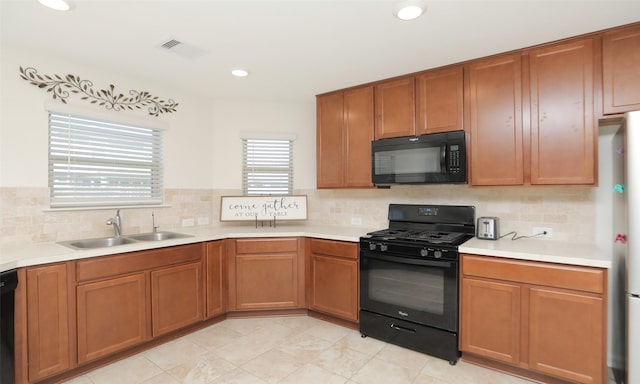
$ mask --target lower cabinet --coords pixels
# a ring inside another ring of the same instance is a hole
[[[82,364],[127,349],[156,337],[201,321],[203,317],[203,281],[202,272],[203,244],[192,244],[81,260],[76,262],[76,271],[78,363]]]
[[[20,381],[35,383],[100,360],[148,342],[154,339],[205,320],[238,311],[301,310],[306,308],[354,323],[358,323],[358,243],[291,237],[278,238],[252,238],[230,239],[118,254],[26,268],[21,271],[26,282],[18,300],[17,307],[20,312],[16,329],[20,329],[17,349]]]
[[[206,318],[211,318],[226,313],[226,282],[225,259],[225,240],[208,242],[206,246],[205,272],[206,302]]]
[[[606,304],[604,299],[577,292],[564,291],[545,288],[529,288],[529,346],[529,366],[534,370],[580,383],[606,383],[605,373],[606,343],[603,333],[605,329]]]
[[[354,243],[316,239],[309,239],[310,259],[309,300],[309,308],[315,311],[321,312],[354,322],[358,321],[359,308],[358,293],[358,243]]]
[[[463,358],[466,353],[532,372],[576,383],[606,383],[606,297],[607,275],[604,269],[466,255],[462,256],[462,266],[460,348],[463,352]]]
[[[149,338],[147,331],[147,310],[146,277],[143,272],[130,275],[81,285],[77,286],[77,318],[78,340],[78,362],[81,364],[144,342]]]
[[[520,363],[521,303],[521,285],[505,282],[480,280],[464,277],[462,281],[462,296],[461,307],[463,311],[461,322],[461,350],[488,357],[495,360],[511,364],[516,364]]]
[[[29,381],[35,381],[68,370],[74,366],[71,356],[71,335],[70,322],[73,310],[72,301],[68,291],[69,264],[63,263],[28,268],[26,272],[27,318],[27,343],[28,375]]]
[[[152,336],[155,337],[203,320],[202,262],[198,261],[192,263],[151,271]]]
[[[289,309],[305,307],[304,282],[304,259],[301,255],[304,248],[299,246],[300,238],[248,238],[229,241],[230,251],[228,256],[229,280],[229,311],[244,310]]]

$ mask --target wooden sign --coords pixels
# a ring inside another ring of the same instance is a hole
[[[307,195],[287,195],[285,196],[221,196],[220,221],[235,221],[274,220],[278,221],[285,220],[307,220]]]

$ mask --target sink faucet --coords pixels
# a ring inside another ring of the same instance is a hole
[[[122,233],[121,220],[120,213],[120,209],[118,209],[114,218],[109,218],[106,222],[107,225],[113,225],[115,233],[115,237],[120,237]]]
[[[151,213],[152,219],[152,224],[153,232],[157,232],[157,231],[159,227],[155,225],[155,215],[153,211],[152,210],[152,215]]]

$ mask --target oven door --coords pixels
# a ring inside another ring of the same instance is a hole
[[[454,332],[458,331],[458,263],[454,261],[426,260],[361,250],[360,255],[360,297],[361,309]]]

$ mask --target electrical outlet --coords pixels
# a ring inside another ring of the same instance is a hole
[[[194,218],[184,218],[186,219],[182,219],[182,227],[191,227],[195,225],[195,223]]]
[[[532,236],[534,236],[538,238],[542,238],[551,239],[553,236],[553,229],[550,227],[533,227],[532,232]],[[545,233],[543,232],[547,232],[543,235],[538,235],[541,233]]]
[[[198,217],[197,222],[198,225],[208,225],[209,223],[209,218],[205,216],[200,216],[202,217]]]
[[[351,220],[351,224],[354,225],[362,225],[362,219],[358,217],[352,217]]]

